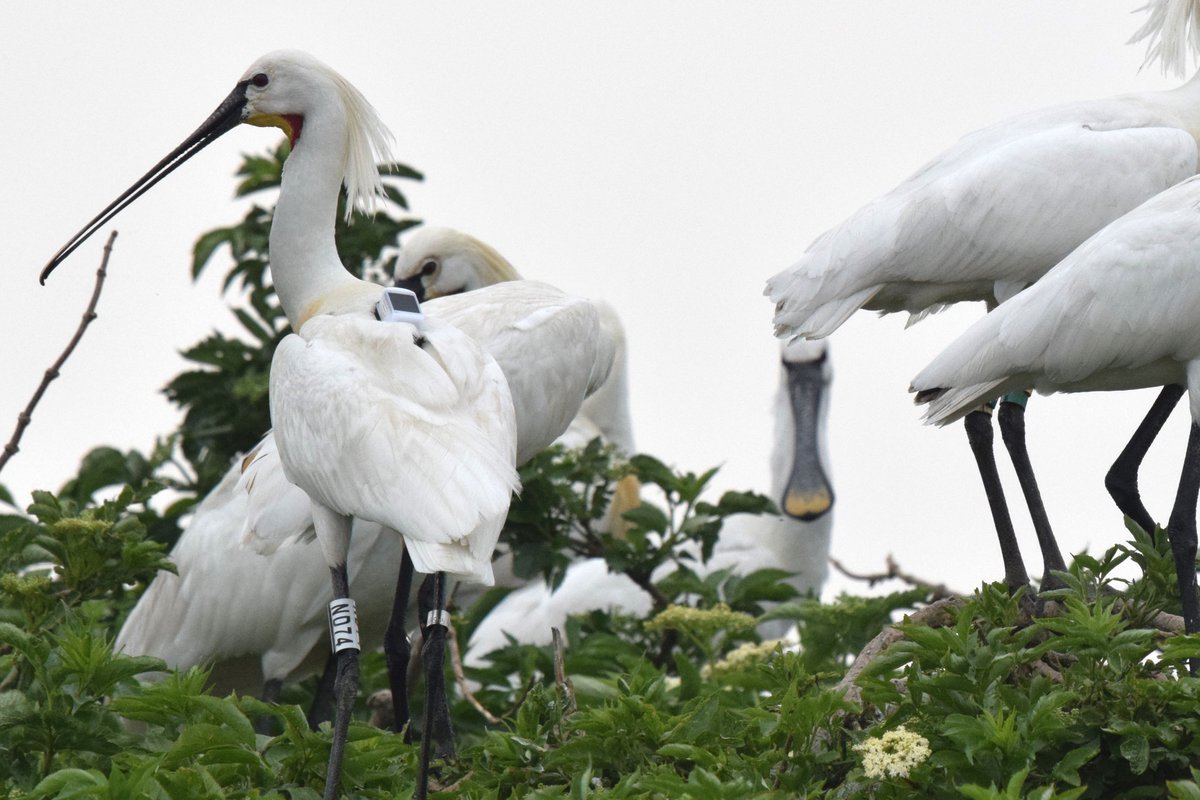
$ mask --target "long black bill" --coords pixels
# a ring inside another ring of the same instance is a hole
[[[246,87],[250,81],[240,81],[229,95],[197,130],[137,182],[123,193],[93,219],[57,252],[41,272],[40,283],[44,284],[50,273],[88,238],[123,209],[173,171],[184,162],[221,136],[242,122],[242,111],[246,102]]]
[[[833,491],[820,459],[819,429],[827,382],[824,373],[826,355],[817,360],[798,363],[784,362],[787,379],[787,391],[794,422],[793,463],[780,505],[781,509],[789,515],[807,521],[815,520],[832,510],[834,498]]]

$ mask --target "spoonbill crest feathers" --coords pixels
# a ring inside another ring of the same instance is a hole
[[[1151,0],[1138,11],[1146,11],[1149,16],[1128,42],[1132,44],[1147,40],[1147,51],[1142,67],[1147,67],[1159,60],[1163,74],[1171,73],[1181,77],[1185,76],[1189,50],[1193,53],[1200,52],[1200,3],[1195,0]]]

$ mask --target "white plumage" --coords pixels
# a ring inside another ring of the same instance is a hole
[[[1147,40],[1147,51],[1143,68],[1159,61],[1164,74],[1171,73],[1182,76],[1185,72],[1189,54],[1194,55],[1200,51],[1200,4],[1195,0],[1149,0],[1141,10],[1147,11],[1147,19],[1131,38],[1130,43]]]
[[[420,330],[406,323],[383,324],[365,315],[314,315],[296,335],[285,338],[276,350],[271,371],[271,415],[285,477],[302,489],[312,501],[340,515],[375,522],[402,533],[418,573],[444,572],[474,582],[492,584],[491,559],[517,480],[513,466],[516,449],[515,416],[507,384],[496,362],[471,338],[441,321],[426,321]],[[346,555],[330,551],[316,528],[328,560]]]
[[[177,669],[212,662],[214,686],[223,691],[258,692],[266,680],[295,681],[321,669],[329,650],[324,607],[332,597],[325,562],[316,546],[308,496],[284,478],[272,432],[235,466],[199,507],[171,555],[181,574],[160,573],[143,596],[118,635],[117,647],[131,654],[155,655]],[[518,463],[553,442],[562,433],[571,412],[598,381],[615,377],[614,355],[619,345],[598,321],[596,304],[536,281],[502,283],[458,296],[427,300],[422,307],[428,319],[449,322],[483,345],[510,380],[517,423]],[[389,618],[396,565],[402,551],[399,540],[375,524],[356,519],[348,557],[364,649],[378,648]],[[275,598],[297,592],[321,598],[300,610],[286,609]],[[229,617],[230,608],[258,608],[251,619]],[[558,391],[551,397],[543,375],[554,375]],[[567,408],[547,408],[555,398]],[[485,271],[476,259],[473,270]]]
[[[271,377],[271,404],[278,454],[285,476],[309,496],[314,528],[340,604],[329,615],[338,637],[334,727],[325,790],[326,799],[338,796],[351,708],[358,683],[358,640],[346,566],[354,517],[378,524],[408,539],[406,553],[423,568],[490,583],[491,554],[515,486],[516,419],[509,388],[496,362],[473,340],[446,323],[384,323],[373,316],[384,288],[351,276],[339,260],[334,234],[336,209],[343,184],[348,193],[347,217],[358,207],[370,211],[385,193],[376,164],[390,158],[390,134],[366,99],[340,75],[304,52],[279,50],[256,60],[203,125],[73,237],[43,270],[42,280],[97,228],[197,152],[241,123],[281,128],[292,142],[270,230],[271,271],[276,294],[294,332],[276,348]],[[427,617],[427,735],[438,739],[443,752],[453,748],[439,666],[446,622],[439,612]],[[418,794],[427,789],[428,748],[419,762]],[[440,581],[432,579],[431,613],[441,609]],[[394,566],[405,575],[406,562]],[[403,669],[392,673],[402,683]]]
[[[1056,106],[1014,117],[970,134],[900,184],[815,240],[797,263],[769,279],[766,292],[777,305],[775,324],[780,336],[824,337],[859,309],[910,313],[910,322],[956,301],[1002,301],[1037,279],[1094,232],[1148,198],[1197,172],[1197,138],[1200,134],[1200,80],[1195,78],[1175,90],[1132,94]]]
[[[982,300],[993,308],[1032,284],[1094,232],[1147,199],[1197,172],[1200,129],[1200,74],[1175,90],[1129,94],[1050,107],[1015,117],[967,135],[891,191],[879,197],[815,240],[798,262],[768,280],[766,292],[776,304],[775,325],[778,336],[818,338],[829,335],[858,309],[908,313],[910,324],[955,302]],[[1029,582],[994,461],[989,404],[986,413],[967,417],[966,431],[985,488],[1003,556],[1006,582],[1014,589]],[[1000,405],[1000,427],[1027,501],[1049,581],[1065,566],[1043,505],[1025,444],[1023,396]],[[1136,494],[1136,465],[1110,471],[1110,492],[1126,512],[1143,517],[1126,497]],[[1164,397],[1151,413],[1170,413],[1169,397]]]
[[[1195,325],[1195,309],[1200,305],[1200,176],[1165,191],[1094,235],[1035,285],[975,323],[915,377],[910,390],[920,393],[919,402],[928,402],[927,421],[943,425],[960,417],[982,398],[1019,386],[1032,386],[1041,392],[1133,389],[1176,383],[1188,385],[1194,419],[1200,420],[1200,375],[1192,365],[1200,356],[1200,326]]]
[[[1196,502],[1200,484],[1200,326],[1196,326],[1196,310],[1200,301],[1200,179],[1199,175],[1169,189],[1109,225],[1078,248],[1035,285],[977,322],[918,374],[911,384],[919,403],[929,403],[927,421],[944,424],[966,413],[979,399],[1016,386],[1033,386],[1043,392],[1113,390],[1177,384],[1187,386],[1193,423],[1178,493],[1167,527],[1180,588],[1186,631],[1200,631],[1200,605],[1196,584]]]
[[[409,287],[430,298],[445,298],[497,283],[521,280],[521,275],[496,249],[474,237],[454,229],[442,227],[421,227],[408,238],[400,254],[395,273],[399,285]],[[579,447],[600,435],[626,455],[636,452],[629,408],[628,360],[625,330],[617,312],[610,304],[601,300],[592,300],[602,331],[599,341],[613,350],[608,374],[597,382],[559,441],[569,447]],[[526,358],[543,363],[552,358],[560,360],[547,371],[558,375],[580,361],[580,355],[560,346],[548,352],[529,347],[523,352]],[[514,394],[529,397],[539,391],[534,374],[522,364],[514,362],[510,368],[502,362],[511,384],[521,383],[521,390],[514,389]],[[454,321],[477,338],[489,341],[500,337],[495,331],[470,328],[469,318],[486,327],[488,315],[462,313]],[[545,411],[535,403],[528,404],[533,411],[528,420],[522,419],[523,403],[518,403],[518,429],[545,418]],[[439,301],[439,308],[458,308],[457,303],[448,299]],[[550,410],[555,427],[562,421],[556,411]],[[523,451],[518,460],[521,464],[534,453]],[[497,302],[508,302],[506,298],[497,297]]]

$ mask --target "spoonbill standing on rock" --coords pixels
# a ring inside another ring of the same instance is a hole
[[[1056,106],[1014,117],[970,134],[923,166],[911,177],[817,238],[795,264],[769,279],[765,292],[776,305],[775,328],[780,337],[820,338],[829,335],[858,309],[910,313],[910,324],[955,302],[984,300],[990,310],[1034,282],[1093,233],[1135,206],[1199,171],[1200,74],[1175,90],[1132,94]],[[1006,581],[1014,589],[1029,583],[992,455],[991,397],[985,397],[982,408],[966,412],[966,429],[985,487],[1003,555]],[[1039,541],[1046,573],[1066,568],[1042,503],[1024,442],[1024,386],[999,403],[999,426],[1021,483]],[[1105,481],[1119,508],[1149,531],[1155,527],[1139,498],[1136,473],[1147,448],[1183,392],[1177,387],[1166,387]]]
[[[331,571],[335,601],[330,606],[331,632],[337,657],[336,712],[325,797],[337,797],[350,712],[357,685],[358,645],[346,566],[353,517],[375,522],[405,537],[405,554],[419,571],[431,573],[423,592],[428,700],[417,796],[425,795],[431,730],[450,738],[441,665],[446,622],[442,609],[442,572],[485,583],[492,581],[491,554],[517,480],[514,466],[519,438],[511,393],[498,364],[475,341],[445,321],[381,322],[373,314],[384,288],[352,277],[338,259],[333,233],[337,196],[344,182],[352,207],[370,207],[383,190],[375,163],[388,156],[389,134],[363,96],[338,74],[307,54],[280,50],[258,59],[201,127],[68,242],[43,270],[42,279],[100,226],[195,153],[240,123],[282,128],[292,142],[269,239],[275,289],[294,332],[278,346],[271,371],[271,406],[279,457],[286,477],[308,494],[317,539]]]
[[[1176,499],[1167,528],[1180,588],[1186,631],[1200,632],[1200,606],[1195,569],[1197,493],[1200,488],[1200,327],[1195,323],[1200,302],[1200,179],[1198,175],[1156,196],[1091,237],[1032,287],[975,323],[916,376],[910,388],[919,403],[929,405],[925,420],[942,425],[964,416],[982,400],[1015,388],[1031,386],[1041,392],[1131,389],[1186,384],[1193,421]]]

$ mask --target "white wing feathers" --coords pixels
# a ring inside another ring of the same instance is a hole
[[[277,348],[271,372],[271,409],[284,473],[315,501],[339,513],[379,523],[404,535],[418,572],[443,571],[486,584],[491,582],[490,558],[513,492],[518,485],[514,464],[516,441],[512,400],[500,368],[472,339],[445,323],[428,319],[419,341],[415,327],[402,323],[385,324],[352,315],[315,317]]]
[[[296,542],[311,542],[315,537],[310,500],[303,491],[285,478],[279,459],[273,431],[268,432],[260,443],[248,453],[234,469],[240,471],[235,491],[245,496],[246,509],[242,542],[263,556],[273,553],[280,547]]]
[[[1033,386],[1041,392],[1138,388],[1184,381],[1183,363],[1200,354],[1200,329],[1194,323],[1200,295],[1200,178],[1192,178],[1157,196],[1097,233],[1033,286],[979,320],[949,346],[913,380],[911,390],[929,393],[926,420],[942,425],[960,417],[977,403],[1009,390]]]
[[[511,281],[488,286],[468,293],[438,298],[422,305],[426,313],[451,324],[485,346],[503,372],[511,392],[517,420],[517,464],[523,463],[562,434],[580,409],[585,397],[608,377],[617,347],[610,332],[602,329],[593,302],[567,294],[547,284],[533,281]]]
[[[798,262],[769,280],[766,292],[777,305],[776,324],[779,335],[818,338],[829,334],[859,308],[918,315],[953,301],[991,299],[997,281],[1006,286],[1031,284],[1094,231],[1158,192],[1195,173],[1198,147],[1190,134],[1178,128],[1173,115],[1132,97],[1071,104],[1019,117],[969,135],[890,192],[872,202],[817,239]]]

